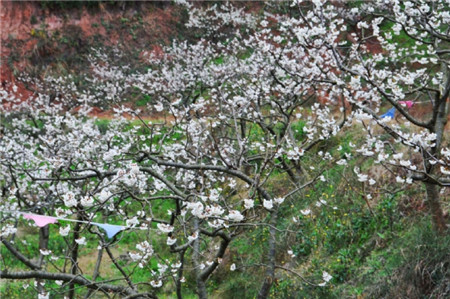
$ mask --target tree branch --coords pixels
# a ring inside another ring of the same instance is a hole
[[[0,279],[36,279],[57,280],[61,280],[65,282],[74,283],[79,285],[84,286],[90,289],[98,290],[106,292],[111,292],[129,296],[138,294],[130,288],[121,286],[108,284],[99,282],[99,283],[92,282],[84,277],[79,275],[75,275],[64,273],[54,273],[43,271],[32,271],[16,272],[0,271]]]
[[[11,244],[6,240],[2,238],[1,241],[10,252],[16,257],[24,264],[30,268],[34,270],[39,270],[41,267],[33,262],[21,253]]]

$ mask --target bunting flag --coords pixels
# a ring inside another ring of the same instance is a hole
[[[53,217],[40,215],[32,214],[23,214],[24,218],[27,219],[33,220],[38,227],[44,227],[49,224],[52,224],[57,223],[57,218]]]
[[[103,229],[106,233],[108,238],[112,238],[118,233],[127,227],[117,225],[105,224],[98,223],[92,222],[91,224],[99,227]]]
[[[0,211],[1,212],[5,212],[21,214],[26,219],[33,220],[38,227],[44,227],[49,224],[55,224],[59,221],[63,221],[78,222],[96,226],[102,229],[106,232],[107,237],[110,239],[112,238],[121,231],[127,229],[133,229],[133,227],[129,227],[125,226],[109,224],[105,223],[99,223],[79,220],[66,218],[48,216],[35,214],[16,211]]]
[[[400,104],[405,104],[409,110],[410,107],[411,108],[414,104],[414,102],[412,101],[399,101]]]
[[[389,109],[386,113],[380,116],[380,118],[389,118],[394,119],[395,115],[396,108],[395,110],[394,106],[393,108]]]

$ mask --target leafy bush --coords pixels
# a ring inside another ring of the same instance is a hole
[[[441,235],[435,232],[429,223],[428,219],[413,225],[411,229],[407,231],[399,238],[395,240],[392,247],[387,250],[371,256],[369,263],[373,266],[373,273],[371,270],[360,278],[371,282],[366,288],[366,294],[368,298],[409,298],[413,299],[426,298],[448,298],[450,295],[450,253],[448,249],[450,248],[450,234]]]

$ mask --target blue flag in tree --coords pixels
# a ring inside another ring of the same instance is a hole
[[[395,115],[396,108],[395,110],[394,106],[393,108],[389,109],[386,113],[380,116],[380,118],[389,118],[394,119]]]
[[[114,237],[117,233],[123,230],[124,228],[123,226],[107,224],[93,223],[92,224],[97,226],[101,228],[106,231],[107,237],[110,238]]]

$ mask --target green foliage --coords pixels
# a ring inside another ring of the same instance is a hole
[[[224,57],[222,56],[220,56],[216,58],[213,60],[214,65],[215,64],[216,65],[220,65],[224,63]]]
[[[247,48],[248,49],[244,52],[239,54],[238,57],[240,59],[245,60],[251,56],[253,54],[254,50],[255,49]]]
[[[271,292],[271,298],[338,298],[360,296],[377,299],[381,292],[376,293],[373,289],[384,284],[390,293],[383,293],[386,298],[391,298],[396,294],[404,294],[398,289],[393,290],[394,286],[388,276],[398,272],[401,266],[413,268],[421,263],[415,257],[425,255],[428,249],[418,252],[412,251],[409,255],[398,258],[405,248],[422,248],[413,246],[418,239],[420,244],[428,244],[436,248],[427,255],[429,261],[444,261],[438,270],[427,270],[433,275],[433,291],[442,293],[448,282],[445,277],[448,276],[448,255],[444,248],[448,247],[448,239],[438,246],[433,245],[438,241],[438,236],[429,237],[434,234],[429,226],[410,232],[411,226],[410,220],[402,216],[399,205],[400,199],[405,195],[405,191],[383,196],[369,206],[363,198],[357,185],[345,178],[344,166],[336,166],[326,171],[328,182],[318,182],[311,191],[299,194],[283,212],[287,216],[278,223],[278,229],[292,229],[291,216],[298,217],[297,234],[294,239],[280,239],[279,249],[283,251],[291,248],[296,256],[290,263],[288,257],[279,257],[278,263],[289,263],[293,269],[292,265],[297,264],[299,273],[316,283],[320,282],[322,270],[329,272],[333,277],[329,285],[320,287],[307,284],[293,275],[279,270],[276,281]],[[233,242],[231,255],[239,258],[230,262],[238,262],[240,258],[247,264],[257,264],[264,260],[265,245],[268,235],[267,229],[257,227],[244,237]],[[232,277],[221,277],[225,282],[218,285],[224,298],[233,298],[242,293],[242,289],[246,286],[246,297],[256,297],[260,284],[248,285],[249,281],[261,274],[260,269],[256,266],[254,270],[246,269],[246,273],[237,271]],[[355,137],[349,134],[340,137],[341,153],[351,152],[350,141],[355,142]],[[302,138],[302,123],[298,122],[293,127],[298,135],[296,138]],[[360,280],[361,271],[367,271],[367,275],[376,274],[372,279]],[[355,161],[361,167],[368,167],[373,164],[373,160],[367,159],[363,163]],[[409,281],[412,277],[398,277],[396,284],[401,284]],[[271,184],[279,188],[283,181],[280,176],[280,180],[271,180]],[[311,208],[312,214],[304,216],[299,210]],[[327,203],[319,207],[314,206],[320,198]],[[389,265],[379,256],[389,257]],[[439,258],[431,259],[435,254]],[[354,165],[348,165],[351,170]]]
[[[19,280],[17,281],[10,281],[7,283],[1,283],[0,286],[0,293],[3,299],[4,298],[16,299],[27,298],[34,298],[36,295],[35,291],[33,287],[28,286],[33,284],[33,280]]]
[[[429,219],[421,219],[419,223],[414,223],[397,238],[393,240],[392,245],[384,251],[376,252],[368,259],[369,269],[359,277],[359,282],[366,286],[365,290],[368,297],[385,298],[447,298],[450,294],[450,254],[448,248],[450,248],[450,234],[439,235],[431,226]]]
[[[37,17],[34,15],[33,14],[30,18],[30,24],[33,25],[34,25],[38,23]]]
[[[108,129],[109,121],[108,119],[97,119],[95,122],[98,128],[101,133],[105,133]]]
[[[291,128],[293,130],[295,139],[298,141],[299,141],[303,140],[306,136],[306,135],[303,129],[306,124],[306,122],[302,120],[299,120],[299,121],[292,123]]]
[[[140,99],[135,102],[135,105],[138,107],[146,106],[147,104],[151,102],[151,97],[148,95],[144,94]]]

